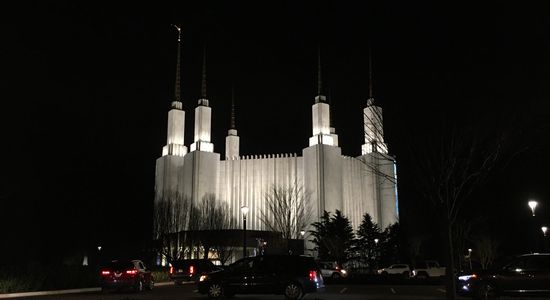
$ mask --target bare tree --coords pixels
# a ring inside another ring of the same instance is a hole
[[[224,235],[224,230],[233,229],[236,225],[237,221],[231,214],[227,203],[220,201],[212,194],[206,194],[199,203],[193,206],[190,213],[189,229],[192,233],[192,245],[198,248],[199,244],[202,248],[203,256],[206,260],[211,249],[215,251],[222,264],[229,260],[233,256],[232,242],[228,236]]]
[[[260,219],[269,231],[280,232],[283,239],[296,239],[300,237],[300,231],[304,230],[311,223],[312,215],[310,207],[310,194],[304,191],[302,187],[295,184],[290,186],[272,186],[265,196],[265,205],[266,209],[260,211]]]
[[[502,144],[501,139],[478,139],[474,137],[467,138],[465,134],[459,135],[454,132],[443,136],[441,143],[429,149],[429,144],[424,145],[428,148],[417,160],[421,173],[418,177],[419,181],[419,187],[427,200],[429,199],[441,218],[446,242],[446,253],[448,264],[446,273],[447,277],[446,283],[447,299],[455,299],[455,284],[453,271],[455,266],[454,256],[453,229],[462,206],[475,189],[484,181],[495,166],[501,154]]]
[[[494,261],[496,257],[500,243],[497,239],[491,236],[483,235],[474,240],[476,252],[479,258],[482,269],[487,269]]]
[[[188,210],[190,206],[190,202],[189,199],[180,195],[175,193],[167,196],[156,199],[154,205],[154,214],[153,218],[154,226],[154,238],[157,243],[157,251],[166,257],[168,261],[172,261],[181,257],[183,247],[182,232],[186,229],[188,218]]]
[[[456,251],[457,265],[460,267],[464,266],[465,260],[464,261],[466,251],[469,243],[473,242],[471,236],[472,229],[477,222],[473,220],[461,220],[456,221],[452,229],[452,235],[453,243],[455,246]]]

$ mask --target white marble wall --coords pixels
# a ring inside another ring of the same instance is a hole
[[[242,225],[242,217],[240,209],[244,205],[248,206],[250,210],[247,218],[247,228],[255,230],[265,230],[265,226],[261,223],[260,212],[266,210],[265,201],[265,196],[273,186],[290,186],[296,184],[299,186],[303,184],[303,159],[293,154],[279,154],[277,155],[263,155],[243,156],[238,159],[220,161],[220,185],[218,197],[221,201],[227,201],[230,207],[233,216],[239,220],[239,229]]]

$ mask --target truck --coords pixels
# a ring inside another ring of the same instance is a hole
[[[440,277],[445,275],[446,271],[446,267],[441,267],[437,261],[433,261],[427,260],[429,261],[420,262],[416,263],[416,264],[412,271],[412,277],[419,279],[426,279],[434,277]]]

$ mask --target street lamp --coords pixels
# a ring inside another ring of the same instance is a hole
[[[535,216],[535,210],[538,204],[538,202],[533,200],[532,200],[528,202],[528,206],[529,206],[532,212],[532,215]]]
[[[379,257],[378,257],[379,255],[378,248],[377,244],[378,246],[379,239],[377,238],[374,239],[375,245],[375,268],[378,269],[378,261]]]
[[[544,237],[546,237],[548,229],[548,227],[544,226],[542,226],[541,229],[543,233]]]
[[[300,233],[300,234],[302,238],[303,240],[306,232],[305,230],[301,230]]]
[[[241,208],[241,212],[243,216],[243,258],[247,256],[247,252],[246,248],[247,248],[246,230],[246,226],[247,214],[249,210],[250,209],[246,206],[242,206]]]
[[[469,262],[470,270],[472,270],[472,257],[471,259],[472,250],[470,247],[468,250],[469,256],[468,254]]]

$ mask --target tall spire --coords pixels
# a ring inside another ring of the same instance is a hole
[[[236,129],[235,114],[234,94],[234,87],[232,87],[231,110],[231,114],[230,129]]]
[[[372,105],[374,101],[373,92],[373,72],[372,53],[372,49],[373,48],[369,47],[369,93],[368,100],[370,104],[371,105]]]
[[[202,77],[201,92],[201,96],[204,100],[207,97],[206,92],[207,85],[206,84],[206,46],[204,46],[203,51],[203,58]]]
[[[317,83],[317,94],[318,96],[322,94],[322,86],[321,67],[321,59],[320,44],[318,47],[318,63],[317,70],[318,74]]]
[[[181,102],[181,72],[180,68],[181,62],[181,28],[176,25],[172,24],[176,29],[178,32],[178,38],[177,59],[176,70],[175,89],[174,100],[180,102]]]

